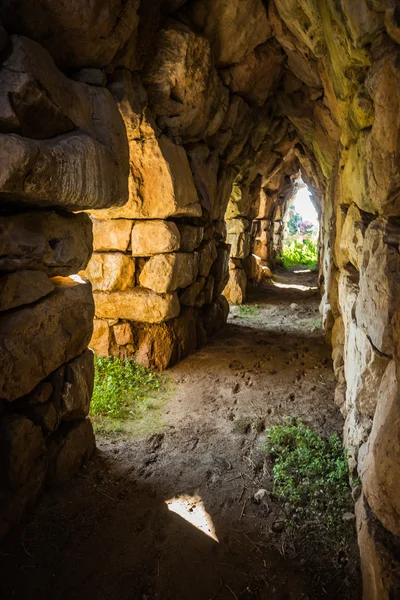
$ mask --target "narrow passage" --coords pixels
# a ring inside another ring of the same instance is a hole
[[[269,497],[257,504],[252,497],[261,489],[271,490],[271,472],[264,448],[266,427],[280,423],[287,416],[295,416],[321,435],[340,434],[344,423],[333,401],[335,383],[332,371],[329,347],[325,344],[320,325],[315,273],[304,272],[275,275],[272,281],[250,291],[249,303],[243,307],[233,307],[226,328],[212,339],[211,344],[168,371],[172,392],[159,410],[156,430],[133,435],[119,434],[98,439],[98,452],[88,468],[80,473],[67,489],[47,493],[27,522],[1,545],[0,598],[128,600],[190,600],[233,599],[310,600],[322,598],[358,599],[356,564],[349,569],[349,558],[333,556],[318,569],[294,553],[282,531],[285,516],[283,508]],[[150,410],[143,421],[156,418]]]

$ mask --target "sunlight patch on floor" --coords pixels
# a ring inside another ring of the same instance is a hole
[[[294,289],[298,290],[303,291],[317,290],[319,288],[316,286],[307,286],[295,284],[286,284],[274,281],[272,281],[272,282],[275,287],[289,289]]]
[[[181,495],[165,501],[170,511],[177,514],[203,533],[217,542],[219,542],[215,532],[215,528],[213,523],[211,517],[206,510],[203,502],[200,496]]]

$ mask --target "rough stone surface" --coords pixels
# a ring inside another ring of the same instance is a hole
[[[96,317],[101,319],[118,318],[141,322],[158,323],[174,318],[179,314],[179,302],[176,294],[158,294],[151,290],[146,288],[139,287],[130,291],[122,292],[106,293],[98,292],[94,294],[95,308],[95,313]]]
[[[92,256],[85,271],[81,272],[81,276],[86,278],[91,282],[93,291],[108,291],[110,292],[127,290],[134,287],[135,279],[135,262],[130,256],[120,252],[104,253],[95,252]]]
[[[204,34],[210,41],[218,66],[241,62],[257,45],[266,41],[271,34],[271,27],[267,19],[266,11],[261,0],[233,0],[228,3],[223,0],[195,0],[189,4],[186,13],[191,23]]]
[[[72,478],[82,465],[86,463],[92,456],[95,450],[95,440],[92,425],[89,419],[84,419],[69,424],[66,423],[59,428],[55,439],[49,449],[49,470],[47,476],[49,481],[54,485],[60,485],[65,483]]]
[[[109,350],[111,341],[111,334],[109,325],[105,319],[95,319],[93,325],[93,333],[91,339],[89,343],[89,347],[93,350],[95,354],[107,356],[109,354]]]
[[[80,356],[66,364],[65,369],[65,378],[61,396],[61,411],[63,420],[68,420],[81,419],[87,416],[93,391],[94,371],[94,363],[93,352],[87,348]]]
[[[92,239],[91,222],[88,216],[82,213],[77,215],[45,211],[37,212],[30,211],[8,216],[0,216],[0,271],[9,272],[20,270],[36,270],[43,271],[50,276],[65,276],[73,274],[86,267],[92,251]]]
[[[124,219],[117,219],[106,221],[92,218],[93,230],[93,251],[127,251],[131,238],[131,234],[133,225],[132,221]]]
[[[175,223],[158,220],[148,221],[136,222],[132,231],[131,244],[133,256],[141,256],[145,257],[163,253],[167,253],[179,250],[181,241],[180,237],[180,233]]]
[[[79,355],[86,347],[92,334],[93,304],[90,285],[76,282],[68,278],[58,278],[53,280],[55,287],[54,292],[34,304],[0,316],[0,397],[12,401],[28,393],[43,379],[63,363]]]
[[[0,312],[21,306],[32,303],[53,291],[54,287],[50,280],[45,273],[36,271],[19,271],[6,275],[0,276]]]
[[[223,292],[223,294],[230,304],[243,304],[245,300],[246,295],[247,279],[244,269],[232,269],[229,273],[229,280]]]
[[[212,135],[219,128],[228,105],[228,90],[224,88],[212,63],[212,56],[209,42],[203,37],[196,35],[189,29],[177,23],[171,23],[168,27],[160,32],[154,57],[148,66],[143,80],[148,88],[150,106],[158,118],[157,120],[161,128],[168,127],[173,135],[182,136],[194,140],[205,135]]]
[[[120,205],[127,201],[128,149],[123,122],[110,92],[106,89],[87,85],[67,79],[55,66],[50,56],[42,47],[27,38],[12,36],[12,51],[3,62],[0,71],[2,82],[2,94],[11,100],[13,113],[13,124],[8,127],[9,135],[0,135],[0,155],[3,167],[0,178],[0,192],[3,196],[2,203],[16,205],[20,202],[46,207],[59,206],[73,210]]]
[[[172,253],[170,254],[162,254],[154,256],[147,261],[139,277],[140,285],[159,293],[171,292],[179,288],[184,288],[194,282],[197,276],[198,270],[198,257],[197,253],[190,254],[188,253]]]
[[[203,239],[204,235],[204,227],[197,227],[189,225],[184,225],[178,224],[178,227],[180,235],[180,245],[179,249],[183,252],[192,252],[199,247]]]
[[[97,0],[89,5],[83,5],[78,1],[74,0],[65,4],[52,0],[46,2],[40,1],[33,9],[29,0],[18,2],[14,0],[5,0],[0,9],[0,16],[5,26],[37,41],[42,44],[62,67],[72,68],[87,67],[100,67],[108,65],[135,32],[139,21],[137,11],[139,0],[102,2]]]

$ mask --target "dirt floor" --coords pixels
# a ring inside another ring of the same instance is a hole
[[[249,308],[233,307],[226,328],[212,339],[211,344],[168,371],[170,390],[160,404],[145,414],[140,429],[99,437],[97,455],[66,489],[48,492],[24,525],[5,540],[0,548],[0,599],[186,600],[261,599],[270,600],[359,599],[355,542],[346,558],[331,556],[332,568],[321,558],[320,567],[293,553],[283,540],[280,523],[284,517],[283,508],[270,500],[256,504],[252,496],[261,488],[271,489],[271,477],[264,449],[265,427],[281,422],[286,415],[295,415],[321,434],[342,433],[342,418],[333,403],[334,384],[330,356],[321,331],[315,275],[307,273],[275,275],[274,282],[250,291]]]

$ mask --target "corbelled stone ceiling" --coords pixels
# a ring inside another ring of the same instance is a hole
[[[344,440],[352,474],[361,480],[362,492],[355,505],[366,599],[396,599],[399,592],[400,480],[399,317],[400,167],[400,8],[395,0],[70,0],[62,4],[56,0],[3,0],[0,5],[0,191],[1,205],[0,222],[0,534],[4,535],[30,508],[47,484],[64,482],[93,454],[95,442],[88,413],[93,384],[93,349],[98,354],[134,357],[140,364],[162,370],[203,345],[228,317],[228,302],[243,303],[248,281],[259,282],[270,274],[281,239],[284,215],[295,191],[299,173],[311,191],[321,219],[320,254],[321,309],[327,340],[331,342],[337,385],[335,399],[345,418]]]

